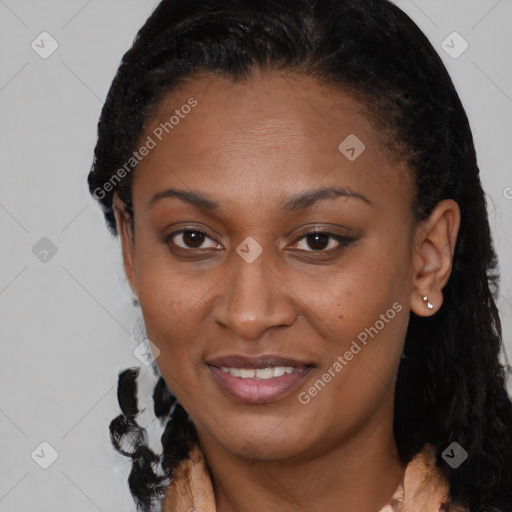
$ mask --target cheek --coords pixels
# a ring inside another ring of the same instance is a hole
[[[393,300],[395,296],[390,285],[387,289],[383,288],[378,294],[370,293],[364,298],[361,293],[362,288],[357,288],[352,295],[347,288],[346,295],[338,291],[338,296],[333,295],[333,307],[337,309],[330,317],[331,322],[327,324],[329,336],[322,345],[323,358],[321,367],[313,379],[300,390],[299,401],[307,416],[311,418],[324,429],[322,436],[326,438],[334,438],[342,431],[349,432],[358,425],[362,425],[377,409],[381,403],[392,401],[395,381],[408,322],[408,311],[401,300]]]
[[[335,271],[318,281],[314,279],[301,279],[303,288],[295,292],[305,297],[304,303],[314,312],[319,324],[323,324],[328,338],[336,338],[336,343],[341,347],[348,341],[353,339],[380,320],[381,315],[395,316],[395,312],[392,308],[393,304],[398,303],[404,311],[408,306],[408,298],[411,288],[409,264],[404,255],[408,251],[404,248],[395,248],[374,242],[355,252]]]
[[[388,387],[393,384],[402,351],[408,323],[408,299],[410,292],[410,282],[406,248],[403,240],[394,244],[373,242],[371,247],[365,247],[339,271],[315,286],[316,293],[308,295],[309,305],[315,314],[310,316],[316,323],[316,330],[324,335],[325,356],[322,362],[323,370],[337,376],[325,375],[326,379],[332,381],[331,392],[322,392],[324,400],[345,403],[347,407],[357,409],[361,403],[371,404],[379,400]]]
[[[338,382],[332,387],[336,394],[342,393],[350,403],[352,398],[360,399],[362,394],[380,394],[380,383],[391,383],[400,359],[408,323],[408,311],[404,296],[400,295],[392,282],[380,283],[375,289],[355,276],[349,281],[344,281],[344,288],[340,291],[335,282],[326,290],[331,298],[329,308],[326,312],[325,299],[319,299],[314,307],[320,319],[315,329],[323,334],[324,341],[319,352],[323,353],[322,370],[338,377],[332,379],[326,374],[326,379]]]
[[[196,336],[194,336],[199,321],[196,317],[202,298],[207,292],[203,280],[188,280],[178,267],[174,267],[163,257],[139,258],[137,272],[137,284],[138,298],[143,315],[147,336],[158,348],[160,352],[157,362],[160,368],[173,375],[181,372],[190,367],[189,361],[193,360]]]
[[[163,333],[172,334],[173,329],[180,329],[186,324],[188,316],[192,315],[211,286],[200,272],[193,273],[184,261],[173,261],[170,252],[164,243],[156,243],[142,232],[139,241],[135,256],[137,290],[140,303],[147,321],[146,327],[153,329],[161,337]],[[148,227],[147,232],[152,231]]]

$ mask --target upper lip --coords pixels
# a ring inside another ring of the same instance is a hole
[[[229,368],[252,369],[275,367],[285,367],[302,368],[312,366],[310,363],[303,362],[293,359],[271,354],[266,355],[254,356],[234,355],[222,356],[208,360],[207,364],[218,368],[225,367]]]

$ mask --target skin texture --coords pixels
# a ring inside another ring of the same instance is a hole
[[[399,460],[392,432],[394,385],[410,311],[422,316],[433,315],[442,305],[442,290],[449,276],[460,216],[458,205],[450,199],[439,203],[428,220],[415,225],[412,213],[413,173],[382,150],[381,138],[357,101],[339,89],[318,83],[309,78],[276,72],[256,72],[246,81],[233,84],[222,78],[204,75],[189,80],[166,97],[146,126],[142,141],[192,95],[199,103],[138,165],[133,182],[134,230],[119,198],[115,197],[115,213],[120,232],[126,275],[140,303],[149,339],[161,350],[157,363],[165,379],[193,421],[213,479],[218,512],[246,510],[249,502],[254,510],[281,511],[326,510],[374,512],[386,504],[403,477],[404,465]],[[213,379],[205,361],[232,354],[252,355],[275,354],[311,364],[314,368],[298,388],[274,402],[254,405],[239,402],[225,393]],[[306,405],[297,400],[299,393],[305,392],[346,352],[362,331],[374,325],[395,303],[402,308]],[[324,199],[302,209],[287,212],[280,204],[290,197],[328,186],[345,188],[367,199],[343,196]],[[155,194],[170,187],[201,193],[220,203],[216,210],[201,209],[174,196],[149,203]],[[350,162],[337,147],[351,133],[366,145],[363,154]],[[256,260],[248,264],[235,250],[250,235],[264,250]],[[316,239],[304,236],[315,229],[354,239],[345,247],[333,238]],[[165,236],[184,228],[206,232],[205,239],[178,234],[168,241]],[[427,295],[434,308],[428,310],[423,297]]]

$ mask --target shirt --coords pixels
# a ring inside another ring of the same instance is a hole
[[[431,445],[426,444],[421,452],[417,454],[407,466],[405,472],[403,482],[398,486],[389,503],[378,512],[467,512],[467,510],[453,505],[448,506],[449,498],[449,486],[440,469],[436,466],[434,452]],[[176,469],[162,505],[162,512],[216,512],[216,508],[212,483],[202,451],[196,442],[188,457],[182,460]]]

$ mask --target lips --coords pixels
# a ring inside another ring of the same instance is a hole
[[[244,403],[257,404],[269,403],[277,400],[288,394],[300,384],[313,369],[312,364],[275,355],[250,356],[232,355],[216,358],[208,361],[207,366],[215,382],[220,386],[221,390],[231,398]]]

